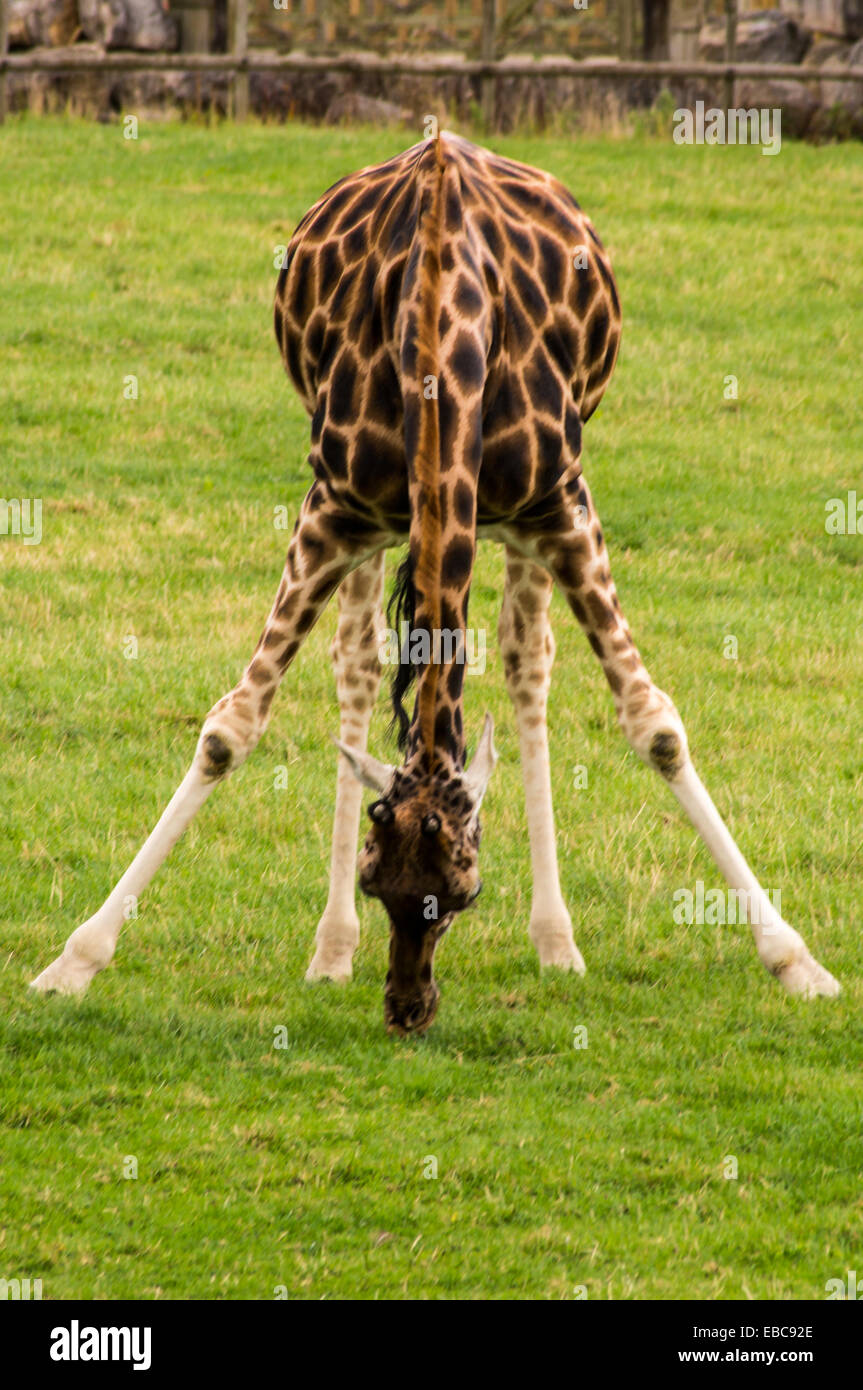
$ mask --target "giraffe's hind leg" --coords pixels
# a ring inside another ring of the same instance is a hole
[[[498,633],[508,692],[514,707],[518,726],[532,868],[532,899],[529,932],[543,966],[555,966],[584,973],[584,961],[574,942],[572,922],[560,889],[553,814],[546,711],[555,647],[548,611],[554,584],[547,570],[506,548],[506,580]]]
[[[270,615],[252,658],[237,686],[211,709],[204,722],[192,764],[152,833],[99,910],[69,936],[62,954],[31,983],[38,992],[81,993],[113,957],[121,927],[127,918],[129,903],[135,903],[180,836],[217,784],[238,768],[258,742],[267,725],[272,698],[284,674],[331,595],[349,571],[381,547],[383,537],[361,536],[329,500],[322,486],[317,482],[306,496],[287,554],[284,573]]]
[[[340,741],[362,752],[366,750],[370,721],[381,678],[380,644],[384,626],[382,606],[385,552],[381,551],[345,578],[338,592],[339,617],[332,649],[340,714]],[[356,909],[355,892],[357,846],[363,789],[346,758],[338,757],[337,779],[328,900],[316,932],[316,949],[305,978],[310,981],[322,978],[347,981],[352,975],[352,956],[359,942],[359,920]]]
[[[694,825],[735,895],[735,907],[750,924],[760,960],[791,994],[807,997],[838,994],[839,983],[811,956],[801,936],[782,919],[746,862],[693,767],[682,722],[672,700],[653,683],[637,651],[618,600],[596,511],[584,479],[572,479],[544,509],[540,528],[522,527],[512,541],[523,553],[547,566],[560,586],[601,663],[614,696],[619,722],[630,744],[642,759],[664,778]]]

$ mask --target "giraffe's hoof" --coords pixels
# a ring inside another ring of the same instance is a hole
[[[572,972],[582,975],[586,973],[586,965],[580,952],[573,942],[569,942],[547,948],[540,949],[539,953],[541,969],[554,968]]]
[[[780,982],[789,994],[807,999],[819,996],[834,997],[840,993],[840,987],[836,979],[813,958],[800,934],[786,922],[777,918],[766,925],[759,944],[759,954],[764,965]]]
[[[53,962],[31,982],[30,989],[43,994],[58,993],[68,995],[82,995],[100,968],[64,953]]]
[[[352,978],[352,958],[359,941],[359,919],[347,920],[342,917],[328,917],[326,911],[318,924],[315,941],[316,949],[305,976],[306,981],[311,982],[326,979],[338,982],[346,982]]]
[[[585,962],[573,939],[571,926],[563,927],[558,924],[544,924],[540,922],[532,922],[529,931],[530,937],[537,949],[541,969],[552,968],[584,974],[586,969]]]
[[[840,992],[839,982],[823,967],[818,963],[804,947],[801,954],[773,971],[789,994],[806,999],[811,999],[819,996],[836,997]]]
[[[337,954],[327,951],[317,950],[305,974],[306,981],[311,982],[327,979],[342,983],[349,981],[352,977],[352,957],[351,953]]]

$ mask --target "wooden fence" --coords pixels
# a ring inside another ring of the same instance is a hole
[[[334,48],[406,53],[435,49],[495,58],[515,47],[527,54],[549,51],[573,56],[573,49],[616,48],[621,18],[634,18],[634,0],[588,0],[579,0],[579,9],[569,0],[250,0],[249,29],[251,43],[267,42],[312,52]],[[185,4],[206,4],[209,0],[181,0]]]
[[[544,54],[575,57],[614,54],[622,60],[664,56],[636,52],[642,35],[642,0],[356,0],[249,0],[249,42],[252,47],[262,43],[312,52],[333,49],[407,53],[443,49],[465,55],[499,58],[513,51],[524,57]],[[672,0],[676,21],[697,29],[710,10],[722,9],[725,0]],[[746,9],[774,8],[778,0],[746,0]],[[174,5],[192,6],[213,4],[213,0],[173,0]]]
[[[479,79],[486,112],[490,109],[496,79],[503,77],[532,77],[616,80],[639,78],[671,79],[702,78],[723,81],[727,108],[734,106],[734,85],[740,79],[816,82],[831,80],[863,82],[863,69],[735,62],[737,0],[724,0],[726,21],[725,61],[721,62],[649,62],[613,59],[576,60],[568,57],[495,58],[498,0],[480,0],[484,25],[479,58],[459,58],[445,53],[424,56],[363,53],[267,53],[248,48],[249,0],[233,0],[228,53],[155,53],[110,51],[100,54],[72,50],[7,53],[8,0],[0,0],[0,124],[7,111],[7,76],[9,72],[226,72],[231,78],[231,111],[236,120],[245,120],[249,109],[248,84],[249,72],[338,72],[359,75],[438,77],[466,77]]]

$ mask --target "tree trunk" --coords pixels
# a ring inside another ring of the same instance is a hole
[[[667,61],[670,57],[670,22],[671,0],[642,0],[643,30],[643,40],[642,53],[645,61]]]

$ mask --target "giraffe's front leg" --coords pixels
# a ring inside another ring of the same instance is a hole
[[[368,543],[345,542],[343,520],[317,482],[307,495],[288,550],[284,574],[262,636],[238,685],[212,708],[204,722],[192,764],[150,836],[97,913],[71,934],[61,955],[31,983],[39,992],[81,993],[113,957],[130,902],[135,902],[214,787],[242,764],[266,728],[271,702],[282,676],[333,592],[349,571],[380,546],[382,539],[370,537]]]
[[[572,922],[561,892],[555,842],[546,711],[555,648],[548,611],[554,584],[547,570],[523,558],[507,547],[505,592],[499,623],[499,640],[507,686],[517,717],[532,866],[532,900],[529,934],[538,952],[541,966],[555,966],[584,973],[585,963],[574,941]]]
[[[364,753],[367,743],[370,721],[381,678],[380,648],[384,625],[382,606],[385,552],[381,552],[347,577],[339,589],[339,618],[332,650],[340,713],[340,741]],[[346,759],[339,756],[328,899],[316,932],[316,949],[305,978],[310,981],[325,978],[342,981],[352,976],[352,958],[359,941],[359,922],[355,900],[356,857],[363,790]]]

